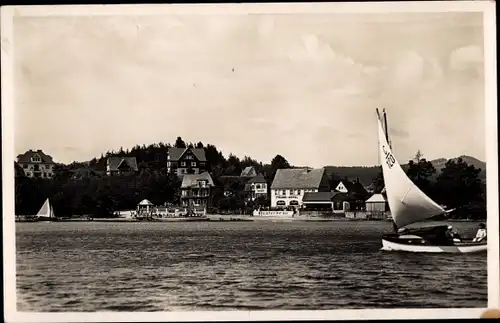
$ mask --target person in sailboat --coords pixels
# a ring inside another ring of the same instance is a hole
[[[484,223],[481,223],[479,226],[479,228],[476,234],[476,236],[473,240],[473,242],[479,242],[485,239],[486,239],[487,236],[486,227]]]
[[[455,242],[461,242],[461,239],[459,235],[456,231],[454,231],[452,226],[450,224],[447,228],[446,235],[449,240]]]

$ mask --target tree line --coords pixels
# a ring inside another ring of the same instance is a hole
[[[195,143],[187,143],[179,136],[173,145],[160,142],[150,145],[134,146],[130,150],[121,148],[116,151],[109,151],[87,162],[74,162],[68,165],[56,164],[55,175],[52,179],[24,177],[22,169],[16,173],[15,184],[15,202],[16,214],[27,215],[36,213],[46,199],[50,197],[55,213],[64,216],[83,214],[91,214],[97,217],[111,216],[115,210],[135,209],[138,202],[146,198],[156,205],[172,204],[177,206],[180,202],[180,191],[181,181],[176,175],[167,173],[166,165],[168,149],[172,147],[183,148],[204,148],[207,161],[207,169],[217,184],[212,193],[211,206],[219,211],[239,209],[244,207],[251,208],[269,203],[264,197],[246,205],[242,194],[244,187],[241,182],[234,184],[233,190],[238,193],[231,196],[225,196],[221,181],[223,177],[238,177],[246,166],[253,166],[271,184],[277,169],[292,167],[284,157],[278,154],[266,165],[248,156],[241,158],[231,154],[226,158],[216,146],[211,144],[205,145],[201,142]],[[135,157],[138,165],[138,172],[132,175],[118,176],[106,176],[106,160],[111,156],[128,157]]]
[[[211,207],[213,212],[220,212],[246,209],[250,211],[255,207],[269,205],[269,198],[260,198],[248,204],[244,197],[244,181],[237,179],[246,166],[252,166],[265,177],[270,186],[278,169],[294,167],[281,155],[276,155],[270,162],[265,164],[247,156],[240,158],[230,153],[227,158],[215,145],[199,143],[187,143],[179,136],[173,145],[161,143],[138,146],[125,150],[109,151],[87,162],[74,162],[68,165],[57,164],[54,177],[50,179],[25,177],[22,168],[16,172],[15,185],[15,202],[16,214],[36,214],[46,198],[50,198],[56,215],[67,216],[82,214],[91,214],[95,216],[111,216],[115,210],[135,209],[137,203],[146,198],[156,205],[172,204],[177,206],[180,202],[180,193],[181,180],[173,174],[167,173],[166,167],[168,147],[183,148],[187,147],[204,148],[207,161],[207,168],[217,185],[212,192]],[[432,164],[418,153],[416,158],[408,163],[406,170],[412,181],[434,200],[449,207],[461,207],[465,205],[485,210],[485,186],[478,177],[481,171],[459,159],[455,161],[449,160],[438,176]],[[138,164],[138,171],[135,175],[119,176],[105,176],[107,158],[112,156],[135,157]],[[380,192],[383,188],[383,177],[379,166],[379,173],[372,181],[375,191]],[[328,172],[331,183],[344,177],[333,169]],[[234,193],[227,196],[223,192],[228,189]]]
[[[468,164],[461,158],[453,159],[448,160],[438,174],[437,171],[431,162],[425,159],[421,151],[417,151],[414,159],[409,161],[405,168],[406,173],[415,185],[436,202],[450,209],[456,208],[455,212],[451,213],[452,217],[469,217],[486,218],[486,185],[480,178],[481,169]],[[374,191],[379,193],[383,191],[384,183],[381,167],[378,174],[373,180]]]

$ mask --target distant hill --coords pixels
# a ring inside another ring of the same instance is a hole
[[[326,166],[325,168],[328,175],[336,174],[342,178],[346,177],[352,180],[358,178],[363,185],[367,186],[372,183],[373,178],[375,178],[380,170],[380,166],[354,166],[350,167],[344,166]],[[485,180],[486,178],[486,163],[473,157],[464,155],[452,159],[455,160],[461,158],[468,164],[481,169],[480,179]],[[431,162],[436,170],[436,175],[438,175],[448,159],[442,158],[431,160]],[[403,169],[407,169],[407,164],[402,164]]]

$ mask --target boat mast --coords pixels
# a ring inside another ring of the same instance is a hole
[[[390,140],[389,137],[388,132],[387,115],[384,107],[383,111],[384,123],[384,127],[386,139],[388,143],[390,148],[392,149],[392,145]]]

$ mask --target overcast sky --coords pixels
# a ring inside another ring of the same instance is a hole
[[[24,17],[14,19],[15,77],[15,153],[41,148],[59,162],[90,160],[109,150],[159,142],[174,142],[178,135],[187,141],[215,144],[226,156],[231,152],[241,157],[248,155],[266,163],[279,152],[294,165],[379,165],[375,108],[386,108],[396,157],[404,163],[420,149],[426,158],[453,157],[465,154],[485,160],[483,36],[482,15],[477,13],[395,14],[349,14],[209,15],[82,17]]]

